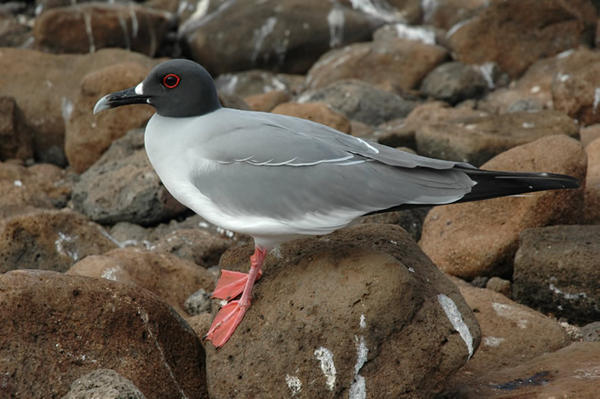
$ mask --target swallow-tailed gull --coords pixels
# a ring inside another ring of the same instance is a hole
[[[189,60],[178,59],[160,63],[138,86],[103,96],[94,107],[94,113],[117,106],[142,103],[152,105],[156,110],[145,128],[145,147],[150,161],[168,191],[179,201],[213,224],[254,237],[255,247],[248,274],[223,270],[213,296],[229,301],[218,313],[206,336],[218,348],[232,336],[250,305],[252,287],[261,274],[261,266],[268,251],[285,241],[308,235],[323,235],[344,227],[362,215],[399,209],[408,205],[433,205],[476,200],[542,190],[579,187],[577,180],[568,176],[546,173],[519,173],[480,170],[467,163],[426,158],[348,135],[318,123],[289,116],[225,108],[219,102],[213,79],[203,67]]]

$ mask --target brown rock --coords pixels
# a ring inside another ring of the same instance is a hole
[[[579,132],[582,145],[586,147],[590,144],[597,139],[600,139],[600,124],[595,124],[593,125],[581,127]],[[588,163],[589,161],[589,153],[588,155]]]
[[[272,110],[273,113],[280,114],[289,115],[314,121],[328,126],[340,131],[347,133],[351,133],[351,128],[349,120],[343,115],[333,110],[326,103],[290,103],[292,102],[279,105]]]
[[[217,265],[221,256],[232,244],[233,240],[229,239],[198,229],[177,229],[159,239],[152,249],[156,251],[171,253],[179,257],[195,263],[198,265],[208,267]]]
[[[467,360],[468,355],[467,342],[475,349],[479,339],[479,330],[473,316],[451,282],[439,272],[402,229],[389,225],[361,225],[338,231],[328,236],[291,242],[281,248],[281,258],[268,256],[262,278],[256,288],[252,306],[239,327],[227,344],[218,351],[207,344],[207,365],[210,396],[216,398],[249,397],[288,397],[298,393],[301,397],[339,397],[362,390],[370,397],[416,398],[433,396],[442,382]],[[251,248],[247,247],[222,258],[222,267],[236,267],[247,262]],[[446,313],[452,308],[455,312],[454,321],[462,320],[461,334],[457,333]]]
[[[591,143],[586,147],[586,151],[588,159],[588,164],[587,175],[585,180],[584,203],[584,216],[586,223],[595,224],[600,224],[600,137]]]
[[[155,55],[167,30],[170,14],[134,4],[112,4],[91,3],[49,9],[37,17],[34,29],[35,42],[39,46],[56,52],[73,53],[92,53],[101,48],[114,47],[124,48],[151,56]]]
[[[181,318],[176,316],[172,309],[148,291],[134,286],[101,279],[67,275],[47,271],[19,270],[0,275],[0,301],[3,305],[0,314],[0,355],[3,373],[2,380],[3,393],[6,397],[43,398],[60,397],[69,391],[69,384],[81,376],[99,368],[112,369],[135,384],[147,398],[172,398],[185,396],[191,398],[206,398],[204,352],[198,338]]]
[[[219,75],[214,81],[219,93],[227,95],[234,95],[239,97],[246,98],[260,94],[264,94],[275,91],[284,91],[293,94],[300,92],[304,88],[305,79],[304,75],[279,73],[261,70],[250,70],[234,73],[227,73]]]
[[[515,366],[545,353],[555,351],[568,345],[570,341],[566,333],[557,321],[518,303],[512,301],[501,294],[487,289],[477,288],[457,278],[453,278],[465,300],[473,311],[481,328],[482,342],[475,354],[467,363],[452,379],[460,380],[469,375],[480,374],[509,366]]]
[[[489,1],[485,0],[437,0],[439,1],[423,3],[423,23],[447,30],[451,30],[452,27],[461,22],[470,19],[478,14],[489,5]]]
[[[322,56],[312,67],[307,76],[307,86],[312,89],[325,87],[336,81],[350,79],[358,79],[369,83],[383,90],[392,91],[405,91],[415,88],[427,74],[447,57],[447,51],[442,47],[404,39],[394,39],[355,44],[339,49],[332,50]]]
[[[3,80],[0,86],[0,96],[13,96],[23,114],[25,123],[31,128],[33,136],[34,154],[37,160],[63,165],[67,163],[64,153],[64,137],[65,125],[71,114],[74,102],[80,92],[80,80],[90,72],[114,64],[130,61],[139,63],[149,68],[156,62],[140,54],[116,49],[109,49],[86,55],[54,55],[26,49],[2,48],[0,52],[0,68],[5,76],[12,78]]]
[[[415,136],[418,153],[429,157],[468,162],[477,166],[482,164],[494,156],[513,147],[534,141],[543,137],[560,134],[576,137],[579,129],[573,120],[561,112],[546,110],[537,112],[516,112],[507,114],[468,118],[443,123],[422,125],[416,132]]]
[[[576,343],[552,353],[547,353],[513,367],[490,370],[486,369],[460,380],[453,380],[453,385],[444,393],[449,397],[457,397],[467,399],[494,398],[503,399],[538,398],[571,398],[592,399],[598,396],[596,381],[598,377],[598,359],[600,355],[600,342],[583,342]]]
[[[8,13],[9,12],[4,13],[0,11],[0,47],[23,47],[31,37],[31,28],[27,26],[26,21],[20,20],[15,16]]]
[[[67,272],[68,274],[108,279],[122,283],[134,284],[152,292],[179,312],[182,316],[186,315],[183,309],[184,301],[198,289],[203,288],[211,292],[214,287],[214,279],[212,274],[205,269],[172,254],[145,251],[134,248],[114,249],[101,255],[92,255],[86,257],[72,266]]]
[[[420,246],[436,265],[449,274],[469,279],[482,275],[505,275],[511,271],[513,257],[518,247],[518,237],[520,232],[526,228],[562,223],[577,223],[581,218],[583,194],[582,189],[570,189],[538,192],[519,197],[513,196],[453,205],[433,207],[424,223]],[[497,156],[482,166],[483,169],[498,170],[531,171],[560,173],[573,176],[581,181],[585,175],[586,159],[582,147],[577,140],[560,135],[544,137],[531,143],[516,147]]]
[[[133,383],[113,370],[107,369],[98,369],[80,377],[71,384],[71,388],[67,394],[60,399],[83,399],[96,397],[106,399],[146,399],[145,397]]]
[[[134,128],[143,127],[147,121],[154,112],[153,108],[147,105],[131,107],[123,107],[94,116],[91,111],[96,103],[103,95],[134,86],[143,80],[151,69],[134,61],[109,66],[86,75],[81,82],[81,90],[73,106],[73,111],[66,125],[65,138],[65,152],[69,163],[76,172],[80,173],[84,171],[100,158],[101,154],[109,147],[113,140],[123,136],[128,131]]]
[[[292,97],[289,93],[283,90],[275,90],[264,93],[256,94],[249,96],[244,99],[247,104],[249,105],[252,110],[257,111],[268,112],[280,104],[290,101]]]
[[[65,271],[74,263],[88,255],[103,253],[117,246],[108,237],[102,227],[90,221],[79,213],[67,209],[59,211],[53,210],[37,210],[24,214],[0,220],[0,272],[16,269],[45,269],[59,271]]]
[[[554,226],[526,229],[520,235],[519,248],[514,258],[513,295],[516,300],[533,308],[552,313],[573,323],[587,323],[600,320],[600,288],[597,283],[600,279],[600,225],[576,225],[574,226]]]
[[[487,61],[494,61],[505,71],[513,77],[518,77],[536,60],[576,47],[583,42],[590,43],[596,20],[596,10],[590,2],[582,0],[573,1],[551,0],[540,2],[536,0],[509,0],[494,2],[472,19],[449,32],[449,43],[458,60],[465,63],[481,64]],[[558,36],[562,40],[555,40]]]
[[[0,160],[4,160],[14,158],[25,160],[33,156],[32,137],[29,129],[25,125],[21,111],[18,108],[14,98],[10,97],[0,97]]]
[[[487,92],[489,88],[489,84],[480,69],[457,61],[452,61],[441,64],[428,73],[423,80],[420,87],[421,92],[430,97],[453,104],[469,99],[478,98]]]
[[[512,290],[511,281],[507,280],[497,277],[493,277],[488,280],[486,284],[486,288],[504,295],[508,298],[511,298],[512,294]]]

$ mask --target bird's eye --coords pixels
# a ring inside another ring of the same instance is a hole
[[[169,73],[163,77],[163,82],[162,80],[163,85],[167,88],[172,89],[178,86],[180,82],[180,78],[177,74]]]

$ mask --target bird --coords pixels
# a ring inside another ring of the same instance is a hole
[[[226,301],[217,314],[204,338],[219,348],[229,340],[250,306],[253,286],[262,273],[262,265],[268,252],[283,242],[312,235],[324,235],[349,225],[360,216],[401,209],[405,207],[447,204],[554,189],[576,188],[580,185],[576,178],[561,174],[493,171],[479,169],[468,163],[430,158],[406,152],[344,133],[319,123],[285,115],[228,108],[221,105],[213,79],[207,70],[197,63],[186,59],[171,59],[156,65],[138,86],[105,95],[94,105],[93,114],[107,109],[132,104],[149,104],[156,109],[145,128],[144,143],[149,160],[164,185],[174,198],[214,225],[254,237],[254,249],[248,273],[222,270],[212,296]]]

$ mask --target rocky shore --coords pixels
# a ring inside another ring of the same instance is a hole
[[[124,1],[20,0],[0,3],[0,318],[0,398],[438,398],[595,398],[600,376],[600,33],[597,3],[587,0],[170,0]],[[269,254],[249,312],[230,341],[219,350],[201,340],[220,304],[209,297],[221,268],[247,271],[252,239],[207,223],[172,198],[150,166],[143,147],[143,127],[154,111],[148,106],[123,107],[93,116],[93,104],[105,94],[136,85],[163,59],[185,57],[203,64],[214,77],[224,106],[292,115],[324,123],[346,133],[427,156],[469,162],[483,169],[564,173],[580,179],[580,188],[365,216],[358,224],[324,236],[289,242]]]

